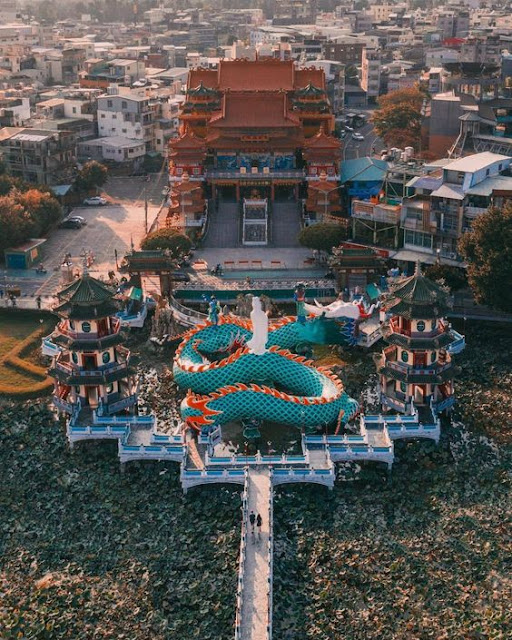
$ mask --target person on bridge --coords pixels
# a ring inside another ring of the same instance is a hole
[[[249,516],[249,520],[251,525],[251,530],[253,534],[254,532],[254,530],[256,518],[254,511],[251,511]]]
[[[258,539],[262,538],[261,537],[262,518],[260,514],[258,512],[256,519],[256,524],[258,535]]]

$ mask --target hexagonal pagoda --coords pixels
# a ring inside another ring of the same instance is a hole
[[[136,372],[130,361],[130,351],[122,345],[123,339],[120,333],[120,320],[114,315],[119,309],[119,303],[114,297],[115,293],[111,288],[91,276],[85,271],[81,277],[59,291],[57,295],[58,301],[52,310],[61,318],[53,334],[46,339],[47,354],[53,346],[52,364],[48,373],[55,378],[54,403],[58,409],[75,416],[81,411],[95,410],[101,415],[111,415],[122,410],[133,410],[137,403]]]
[[[388,345],[376,360],[377,370],[380,376],[381,400],[384,407],[404,413],[413,412],[415,408],[429,416],[450,408],[454,402],[453,376],[455,372],[451,354],[460,352],[464,347],[464,337],[454,331],[444,317],[449,307],[449,294],[443,287],[424,276],[417,265],[414,275],[401,280],[393,286],[383,305],[389,319],[383,327],[383,336]]]

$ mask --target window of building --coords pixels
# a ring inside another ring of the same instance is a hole
[[[102,353],[102,362],[105,364],[109,363],[111,358],[110,353],[107,351],[106,351]]]
[[[75,390],[78,395],[80,392],[80,386],[75,386]]]
[[[156,144],[160,145],[161,143],[161,139],[157,139],[156,142]]]
[[[72,359],[75,364],[79,363],[78,362],[78,355],[74,352],[72,352]]]
[[[72,107],[72,111],[75,115],[77,112],[76,107]]]
[[[403,362],[407,362],[409,358],[409,356],[407,351],[402,351],[401,356],[401,358]]]
[[[113,106],[113,101],[111,100],[107,100],[107,107],[112,108]]]
[[[114,389],[114,385],[112,383],[106,386],[106,390],[107,394],[108,394],[112,393]]]
[[[122,131],[122,133],[127,133],[127,129],[123,128]]]
[[[127,101],[122,101],[121,105],[122,109],[126,109],[127,107]]]
[[[69,326],[71,330],[74,330],[75,329],[75,325],[73,320],[70,320],[69,322]]]
[[[404,243],[421,247],[432,249],[432,235],[427,233],[416,231],[409,230],[405,230],[404,237]]]
[[[100,116],[100,118],[104,119],[105,118],[105,114],[103,113],[101,113]]]
[[[435,351],[431,353],[431,361],[434,362],[436,361],[436,353]]]
[[[89,322],[82,322],[82,331],[86,333],[89,333],[91,330],[91,326]]]
[[[400,388],[401,392],[406,393],[407,391],[407,384],[403,382],[400,383]]]
[[[423,332],[425,329],[425,322],[421,320],[417,322],[417,329],[419,332]]]
[[[117,115],[115,114],[113,114],[112,117],[112,119],[117,119]]]

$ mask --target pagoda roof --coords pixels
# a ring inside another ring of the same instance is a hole
[[[204,140],[195,135],[193,131],[188,127],[187,127],[184,133],[178,138],[171,140],[171,149],[185,149],[196,150],[206,152],[206,145]]]
[[[201,80],[198,86],[187,89],[187,93],[196,96],[208,96],[210,95],[215,96],[218,94],[218,90],[211,87],[206,86],[202,80]]]
[[[199,67],[199,68],[189,70],[188,84],[188,88],[194,88],[202,84],[209,88],[216,89],[218,85],[217,70],[203,68]]]
[[[88,273],[84,273],[81,277],[66,286],[57,293],[58,303],[53,307],[53,311],[58,314],[68,317],[80,319],[90,319],[98,317],[106,317],[116,312],[119,308],[119,303],[113,297],[115,293],[113,289],[107,285],[89,275]]]
[[[325,94],[325,89],[317,87],[310,81],[305,87],[297,90],[296,95],[301,97],[308,96],[320,96]]]
[[[388,299],[385,303],[386,310],[392,314],[410,318],[422,319],[435,318],[444,315],[449,307],[449,297],[447,292],[438,284],[423,275],[418,264],[413,275],[406,278],[393,287]]]
[[[307,150],[312,149],[335,149],[341,153],[341,147],[340,142],[341,141],[326,133],[322,126],[316,135],[306,139],[304,145]]]
[[[282,92],[259,92],[254,94],[228,93],[223,96],[222,109],[221,113],[212,117],[209,123],[209,127],[234,127],[255,129],[274,128],[298,128],[300,124],[299,120],[288,111],[286,94]]]

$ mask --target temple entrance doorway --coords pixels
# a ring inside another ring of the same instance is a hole
[[[274,200],[277,202],[290,202],[296,200],[296,193],[297,189],[296,185],[274,185]]]
[[[244,199],[257,200],[270,199],[271,195],[271,190],[269,186],[263,185],[251,185],[246,186],[242,185],[240,188],[240,196],[242,203]]]
[[[236,186],[234,185],[227,185],[217,186],[216,188],[218,200],[221,200],[225,202],[236,202],[237,198],[236,190]]]

